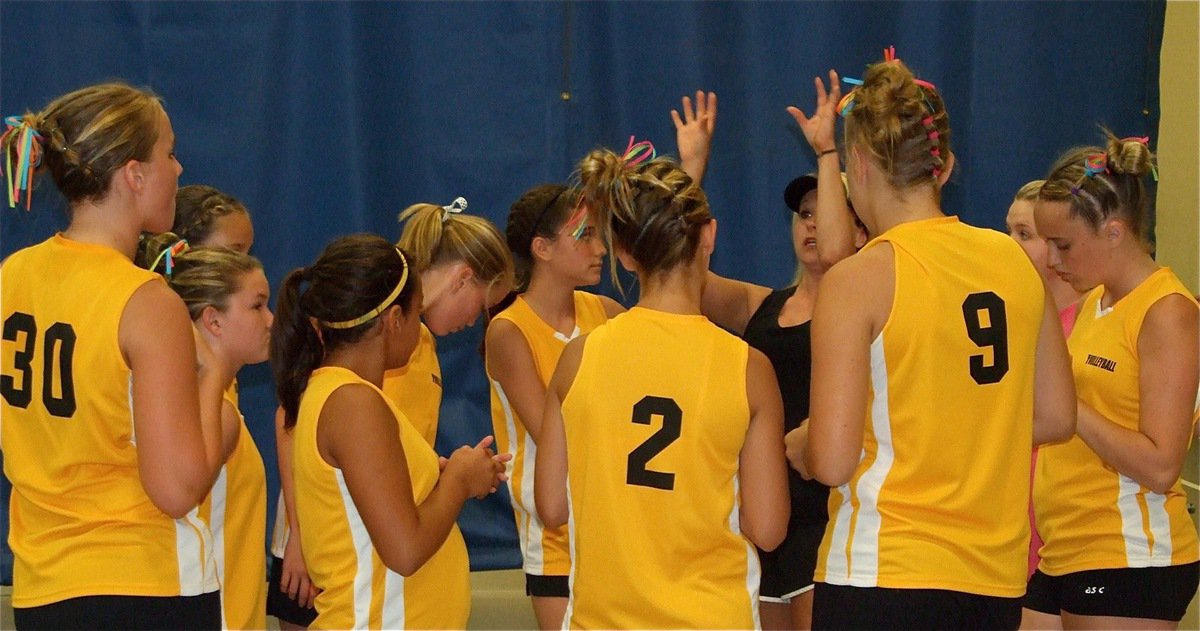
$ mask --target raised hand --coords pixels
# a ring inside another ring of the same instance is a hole
[[[829,70],[830,87],[828,93],[821,78],[815,76],[814,81],[817,97],[812,116],[806,116],[804,112],[795,106],[787,106],[787,111],[797,122],[811,147],[819,155],[830,150],[836,150],[835,125],[838,114],[836,108],[842,97],[839,78],[835,70]]]
[[[698,90],[695,96],[694,109],[692,100],[687,96],[682,97],[682,116],[678,110],[671,110],[671,116],[676,129],[676,136],[682,169],[698,182],[702,182],[710,153],[717,112],[717,97],[715,93]]]

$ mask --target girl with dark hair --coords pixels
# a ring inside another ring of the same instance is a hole
[[[511,208],[506,228],[507,242],[517,264],[519,291],[489,323],[485,344],[485,361],[491,387],[492,422],[499,450],[514,454],[508,486],[522,551],[527,593],[531,598],[540,629],[561,629],[568,593],[569,555],[565,530],[545,528],[538,517],[533,494],[534,467],[545,389],[563,348],[572,339],[590,331],[624,309],[614,300],[575,289],[598,283],[606,250],[588,221],[586,207],[577,190],[561,185],[541,185],[528,190]]]
[[[503,480],[507,455],[493,455],[490,435],[473,448],[464,446],[443,463],[381,389],[385,371],[406,364],[417,343],[420,327],[421,286],[406,254],[380,237],[360,235],[340,238],[331,243],[312,266],[291,271],[282,284],[272,336],[271,357],[286,428],[293,430],[293,477],[304,558],[317,594],[315,627],[326,628],[465,628],[470,606],[468,567],[465,545],[454,521],[466,500],[487,495]]]

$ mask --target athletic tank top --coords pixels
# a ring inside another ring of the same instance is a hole
[[[3,323],[3,338],[0,342],[0,445],[3,449],[5,473],[13,486],[9,507],[9,539],[14,555],[13,607],[32,607],[88,595],[191,596],[215,591],[218,587],[210,530],[194,509],[182,519],[174,520],[155,507],[140,483],[131,406],[131,372],[118,345],[120,318],[131,295],[145,283],[161,281],[157,275],[139,268],[119,252],[103,246],[72,241],[59,234],[38,245],[16,252],[0,266],[0,319]]]
[[[1187,511],[1187,496],[1178,480],[1166,494],[1155,493],[1110,467],[1076,435],[1066,442],[1041,447],[1036,465],[1034,492],[1037,527],[1044,541],[1039,568],[1050,576],[1095,569],[1160,567],[1191,563],[1198,560],[1197,533]],[[1106,311],[1100,307],[1105,288],[1099,286],[1085,297],[1068,342],[1078,397],[1110,421],[1135,431],[1139,428],[1140,413],[1138,339],[1147,311],[1159,300],[1174,293],[1195,299],[1169,268],[1160,268]]]
[[[507,484],[514,512],[526,573],[541,576],[567,576],[570,566],[566,528],[546,529],[538,517],[534,497],[534,466],[536,458],[536,445],[517,416],[500,383],[489,373],[492,421],[498,453],[513,453]],[[541,384],[548,385],[565,345],[577,336],[589,333],[608,319],[600,297],[586,292],[574,291],[575,327],[570,336],[562,334],[541,319],[521,296],[494,318],[513,322],[521,332],[530,350]]]
[[[310,627],[316,629],[465,629],[470,607],[469,569],[465,544],[458,526],[454,526],[440,549],[413,575],[406,578],[386,568],[378,556],[340,470],[329,465],[317,450],[317,427],[321,411],[331,393],[348,384],[366,384],[378,391],[396,416],[396,422],[408,467],[416,505],[422,503],[435,488],[440,472],[437,454],[403,417],[397,406],[380,390],[351,371],[340,367],[322,367],[313,372],[302,397],[294,437],[293,465],[303,554],[311,580],[321,592],[316,599],[317,617]]]
[[[431,331],[422,322],[418,343],[407,365],[402,368],[386,371],[382,390],[397,406],[412,425],[431,447],[435,444],[443,387],[439,360],[436,351],[436,340]]]
[[[266,513],[266,481],[263,460],[239,410],[239,436],[236,446],[223,466],[212,489],[200,506],[200,514],[211,527],[214,543],[214,554],[221,583],[222,627],[229,629],[264,629],[266,624],[266,555],[261,537],[265,531]],[[236,380],[225,393],[225,400],[238,409],[237,385]]]
[[[811,378],[811,320],[797,325],[783,327],[779,325],[779,316],[785,304],[794,294],[797,288],[793,286],[772,291],[748,320],[743,337],[748,344],[765,354],[773,366],[782,397],[784,413],[784,434],[799,427],[809,416],[809,394]],[[796,470],[789,466],[789,487],[792,509],[790,523],[792,527],[802,524],[824,524],[828,518],[828,487],[815,480],[805,480]]]
[[[594,330],[587,338],[578,372],[562,404],[568,463],[569,527],[572,558],[567,623],[570,628],[757,628],[757,603],[760,574],[755,548],[740,532],[739,461],[750,420],[746,386],[747,344],[698,315],[678,315],[636,307]]]
[[[942,589],[986,596],[1017,597],[1024,593],[1029,537],[1028,511],[1035,356],[1044,307],[1044,287],[1035,269],[1015,241],[1001,233],[963,225],[953,216],[903,223],[878,236],[864,250],[889,242],[894,250],[895,296],[887,321],[870,347],[870,392],[861,458],[849,482],[830,491],[828,526],[819,553],[816,581],[861,587]]]

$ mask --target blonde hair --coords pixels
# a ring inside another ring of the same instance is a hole
[[[70,203],[102,199],[108,192],[113,174],[129,161],[149,159],[157,139],[157,125],[163,109],[159,98],[147,90],[134,88],[124,83],[106,83],[83,88],[57,98],[38,113],[27,112],[23,117],[23,122],[42,136],[42,164],[37,171],[48,170],[57,187]],[[17,134],[11,134],[3,149],[14,164],[21,148],[15,144]]]
[[[453,213],[436,204],[421,203],[410,206],[400,213],[398,220],[405,223],[398,245],[411,257],[410,261],[419,274],[443,263],[460,261],[466,263],[481,282],[490,285],[502,282],[512,282],[514,274],[513,260],[503,238],[493,224],[484,218],[463,213]]]
[[[947,168],[951,151],[949,119],[942,98],[932,86],[924,82],[918,83],[911,70],[900,60],[889,60],[869,66],[861,85],[853,92],[853,107],[846,116],[845,145],[862,147],[877,161],[894,188],[903,189],[931,182],[935,184],[935,194],[941,196],[937,183],[940,173]]]
[[[1042,187],[1045,183],[1045,180],[1039,179],[1028,182],[1019,189],[1015,195],[1013,201],[1028,201],[1032,202],[1037,200]]]
[[[652,275],[669,271],[693,258],[698,248],[702,228],[712,220],[706,195],[697,183],[670,158],[658,158],[634,167],[628,166],[625,159],[608,149],[599,149],[591,152],[580,161],[576,177],[594,218],[594,222],[608,245],[616,244],[630,254],[644,273]],[[610,257],[610,271],[615,284],[620,287],[616,271],[615,257]]]
[[[1064,153],[1053,165],[1037,198],[1046,201],[1069,201],[1070,216],[1082,218],[1094,231],[1098,231],[1104,222],[1112,218],[1120,219],[1145,245],[1149,243],[1149,213],[1150,199],[1143,179],[1156,170],[1156,158],[1142,138],[1119,139],[1106,129],[1102,129],[1106,139],[1106,147],[1090,146],[1073,148]],[[1087,162],[1096,158],[1102,158],[1104,168],[1098,172],[1089,174]]]
[[[173,268],[169,276],[165,271],[165,258],[159,259],[159,254],[179,241],[178,235],[168,232],[144,238],[144,248],[139,251],[139,265],[148,268],[152,263],[156,266],[151,270],[164,275],[169,285],[183,300],[193,321],[199,319],[205,308],[210,306],[223,312],[227,309],[229,297],[241,289],[242,281],[247,273],[263,269],[260,261],[253,257],[228,248],[204,247],[189,249],[173,257]]]

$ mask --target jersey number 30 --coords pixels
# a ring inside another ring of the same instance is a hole
[[[43,343],[42,380],[42,401],[49,415],[64,418],[70,418],[76,410],[76,401],[73,384],[72,359],[76,341],[76,335],[71,324],[56,322],[46,330]],[[33,377],[32,361],[36,350],[37,326],[32,316],[21,312],[15,312],[5,320],[3,327],[3,340],[9,342],[23,341],[23,347],[19,347],[14,356],[13,366],[20,374],[20,387],[16,377],[8,374],[0,375],[0,393],[8,404],[14,407],[26,409],[32,401]],[[55,374],[56,368],[58,373],[59,395],[55,397]]]
[[[990,347],[992,351],[991,365],[985,364],[986,356],[982,354],[969,356],[969,373],[976,383],[981,385],[998,383],[1009,370],[1008,339],[1005,302],[996,294],[991,291],[969,294],[961,306],[969,339],[981,349]],[[983,319],[986,312],[986,325]]]
[[[647,463],[681,436],[682,410],[673,399],[655,396],[646,396],[633,406],[632,423],[650,425],[653,416],[660,416],[663,422],[662,427],[628,455],[627,476],[627,484],[667,490],[674,490],[675,473],[655,471],[647,469]]]

